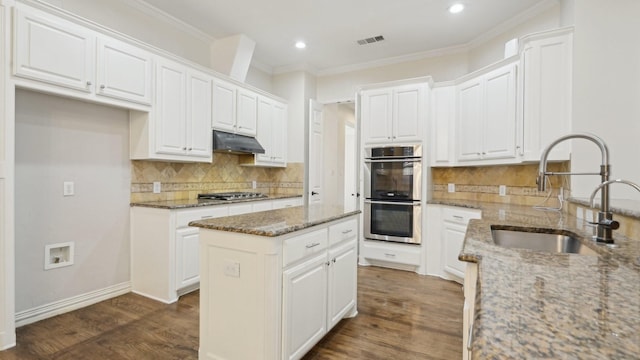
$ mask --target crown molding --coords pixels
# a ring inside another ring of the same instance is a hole
[[[510,29],[525,22],[526,21],[531,19],[545,11],[559,4],[558,0],[545,0],[516,15],[508,20],[481,34],[472,40],[467,44],[469,49],[478,47],[497,36],[501,35]]]
[[[316,72],[316,76],[326,76],[362,70],[365,70],[378,67],[419,60],[429,58],[462,53],[468,51],[468,44],[462,44],[449,47],[431,50],[398,56],[380,59],[372,61],[348,65],[335,67],[326,68]]]
[[[274,71],[274,70],[273,66],[271,66],[265,63],[255,59],[255,57],[251,58],[251,62],[250,66],[262,71],[270,75],[273,75]]]
[[[135,0],[131,1],[125,1],[126,4],[152,17],[160,20],[204,42],[213,43],[216,39],[216,38],[195,27],[152,5],[143,0]]]

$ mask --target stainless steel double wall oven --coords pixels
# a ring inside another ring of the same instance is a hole
[[[421,145],[407,146],[365,147],[365,166],[364,235],[366,239],[417,244],[421,244],[422,152]]]

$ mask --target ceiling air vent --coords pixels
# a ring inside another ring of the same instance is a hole
[[[385,40],[383,36],[381,35],[373,37],[357,40],[357,43],[360,45],[365,45],[378,42]]]

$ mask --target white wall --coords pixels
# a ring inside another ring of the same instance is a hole
[[[468,58],[469,62],[469,72],[474,71],[498,61],[504,58],[504,46],[506,42],[514,38],[518,38],[533,33],[559,27],[561,22],[561,9],[560,4],[553,6],[520,24],[516,25],[493,37],[486,40],[470,49]]]
[[[128,111],[21,90],[16,93],[16,210],[16,255],[16,313],[21,311],[129,281],[130,252],[129,231],[130,162],[129,157],[129,126]],[[44,271],[44,252],[45,244],[75,241],[75,265]],[[63,181],[75,181],[75,196],[63,197]]]
[[[468,73],[467,53],[457,53],[413,61],[344,73],[317,77],[317,87],[318,102],[327,103],[348,100],[355,100],[355,94],[359,86],[369,84],[426,76],[430,75],[437,81],[451,80]]]
[[[251,66],[250,65],[245,82],[245,83],[265,91],[268,92],[273,93],[272,75],[258,68]]]
[[[614,7],[609,1],[595,0],[580,0],[574,2],[575,32],[574,36],[573,131],[578,132],[592,132],[603,138],[607,143],[611,152],[612,178],[623,178],[640,183],[640,168],[638,161],[640,157],[640,148],[638,144],[640,137],[640,23],[640,0],[617,0]],[[573,141],[572,171],[599,171],[600,153],[593,144],[583,141]],[[572,176],[572,195],[581,197],[588,196],[600,181],[598,176]],[[623,185],[613,185],[611,189],[611,198],[623,198],[640,199],[640,195],[634,190]]]

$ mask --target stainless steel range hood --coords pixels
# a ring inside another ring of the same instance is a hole
[[[264,149],[255,138],[247,136],[213,130],[213,151],[216,152],[240,154],[264,154],[265,150]]]

